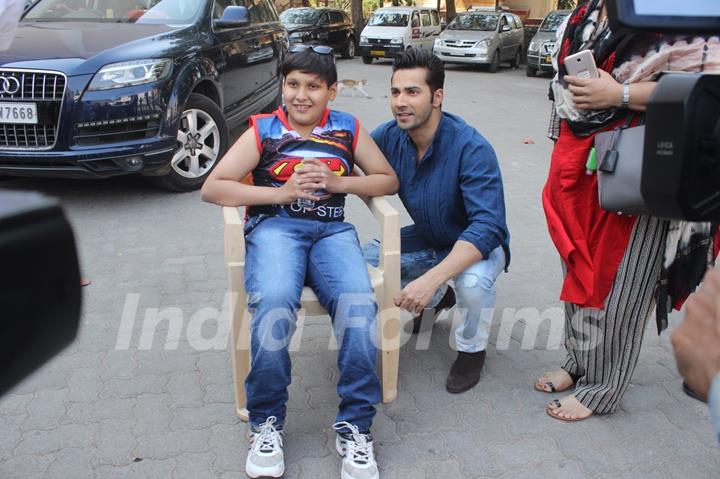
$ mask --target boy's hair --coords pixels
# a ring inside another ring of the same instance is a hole
[[[299,71],[303,73],[318,75],[329,87],[337,82],[337,71],[334,60],[334,54],[319,54],[310,49],[303,51],[289,54],[283,62],[281,72],[284,78],[293,71]]]
[[[443,62],[434,54],[428,50],[416,49],[410,49],[395,55],[393,62],[393,75],[397,70],[406,69],[423,68],[427,70],[426,81],[433,95],[438,89],[442,89],[444,85],[445,74]]]

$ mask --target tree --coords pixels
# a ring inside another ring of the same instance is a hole
[[[359,39],[362,31],[364,27],[363,4],[363,0],[352,0],[351,7],[351,15],[354,26],[355,38]]]
[[[456,15],[455,1],[453,0],[446,0],[446,21],[448,25],[452,20],[453,20]]]
[[[558,0],[558,9],[565,10],[571,10],[575,8],[577,3],[576,0]]]

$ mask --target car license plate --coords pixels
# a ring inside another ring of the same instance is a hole
[[[0,123],[19,124],[37,124],[38,122],[37,107],[35,103],[0,102]]]
[[[463,53],[456,53],[450,52],[449,54],[450,56],[459,57],[463,57],[466,55]]]
[[[384,50],[372,50],[370,51],[371,55],[378,56],[384,56]]]

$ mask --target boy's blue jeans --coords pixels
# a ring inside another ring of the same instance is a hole
[[[454,278],[454,285],[457,301],[457,313],[453,325],[454,345],[457,351],[472,353],[485,350],[487,346],[492,322],[496,298],[496,279],[505,267],[506,262],[504,249],[500,245],[486,258],[472,265]],[[416,245],[424,241],[416,237],[417,233],[413,225],[401,228],[401,284],[403,288],[409,283],[418,278],[445,259],[451,248],[445,249],[423,248],[418,250]],[[375,238],[363,246],[363,252],[368,263],[378,266],[380,242]],[[437,290],[427,308],[437,305],[446,292],[447,284]]]
[[[259,426],[270,416],[276,416],[278,425],[282,427],[286,416],[287,388],[291,382],[291,363],[288,346],[296,327],[296,314],[304,285],[310,286],[333,319],[333,327],[339,348],[338,359],[339,377],[336,391],[341,398],[336,421],[346,421],[358,427],[361,432],[368,432],[376,411],[374,405],[381,401],[380,383],[375,371],[377,351],[377,308],[366,265],[354,227],[345,222],[322,222],[313,220],[258,215],[249,219],[245,226],[246,244],[245,286],[248,294],[248,306],[253,314],[251,325],[251,370],[245,382],[250,426]]]

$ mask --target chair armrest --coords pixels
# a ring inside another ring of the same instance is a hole
[[[222,210],[224,221],[224,238],[225,259],[227,263],[240,263],[244,265],[245,255],[244,232],[244,219],[238,207],[230,207],[224,206]]]
[[[400,275],[400,216],[398,211],[383,197],[371,197],[373,198],[361,197],[366,204],[375,218],[379,222],[381,231],[380,240],[381,241],[379,263],[378,269],[383,273],[392,272],[396,273],[398,279]]]

